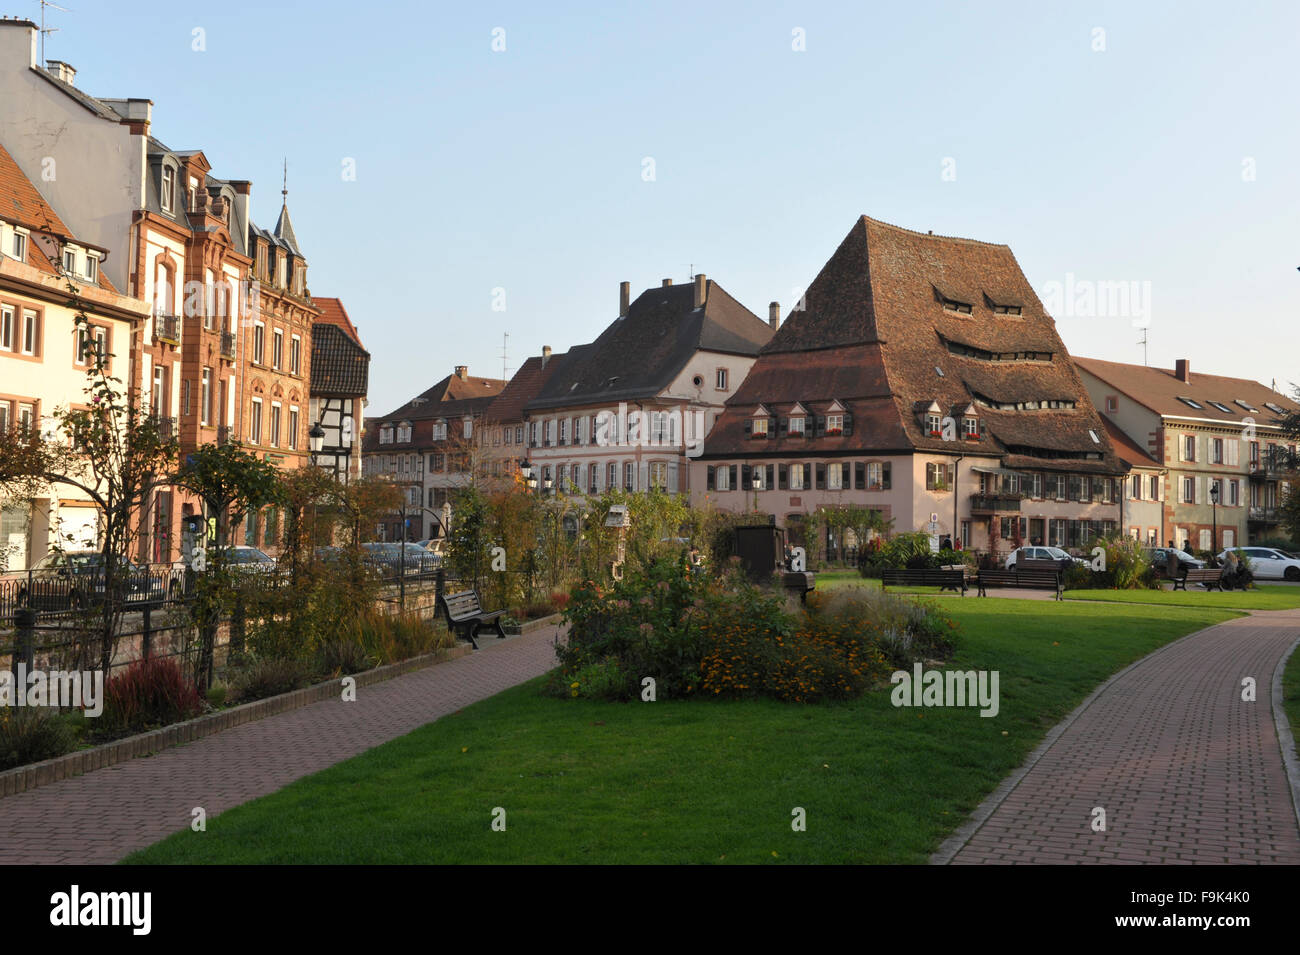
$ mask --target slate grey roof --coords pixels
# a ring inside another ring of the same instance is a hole
[[[650,398],[666,388],[698,350],[755,356],[771,338],[774,330],[712,280],[707,280],[704,307],[694,307],[694,283],[648,288],[630,305],[627,316],[616,319],[593,343],[570,348],[562,363],[534,400],[524,406],[526,412],[592,403]]]
[[[367,395],[370,354],[335,324],[317,321],[312,326],[312,343],[310,377],[310,395],[315,396],[336,396],[361,397]]]
[[[274,234],[281,239],[286,246],[297,256],[302,257],[295,236],[286,203],[282,207],[280,215],[274,230]]]

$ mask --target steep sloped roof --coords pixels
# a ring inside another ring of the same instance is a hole
[[[551,354],[544,360],[542,356],[531,356],[512,377],[507,385],[488,407],[483,416],[488,420],[498,422],[522,421],[524,406],[538,394],[567,358],[569,353]]]
[[[310,373],[310,394],[314,396],[331,396],[364,397],[368,389],[369,353],[343,329],[333,324],[317,321],[312,324],[312,345]]]
[[[302,256],[294,232],[286,202],[282,208],[273,233],[296,255]]]
[[[0,144],[0,218],[79,244],[58,214],[21,170],[9,152]],[[57,264],[43,251],[38,241],[27,241],[26,264],[50,275],[60,275],[62,264]],[[97,274],[97,286],[108,291],[117,291],[101,268]]]
[[[534,411],[592,403],[649,398],[668,386],[698,350],[755,356],[772,335],[772,329],[712,280],[706,280],[704,307],[695,307],[695,283],[647,288],[630,306],[627,315],[617,318],[592,344],[569,350],[568,359],[524,409]]]
[[[321,316],[317,319],[317,323],[326,323],[337,327],[341,330],[358,345],[362,344],[357,330],[340,299],[332,297],[313,297],[312,301],[321,311]]]
[[[1119,470],[1104,430],[1054,325],[1007,246],[915,232],[862,216],[808,288],[802,310],[794,311],[762,351],[744,386],[731,399],[705,444],[705,457],[753,453],[733,421],[749,415],[758,401],[800,401],[807,407],[861,397],[891,396],[893,408],[886,426],[878,402],[862,404],[850,414],[871,413],[870,425],[855,422],[853,436],[817,437],[809,448],[953,450],[954,445],[928,433],[924,423],[924,410],[936,402],[944,416],[958,416],[972,403],[983,425],[979,440],[961,441],[963,451],[1043,460],[1042,467],[1062,467],[1055,459],[1065,457],[1073,466],[1091,458],[1104,469]],[[764,442],[780,453],[779,440]]]

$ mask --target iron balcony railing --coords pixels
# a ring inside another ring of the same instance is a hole
[[[972,494],[971,499],[971,513],[1012,512],[1018,512],[1021,508],[1021,501],[1018,496],[991,494]]]
[[[178,345],[180,341],[180,317],[163,312],[155,312],[154,319],[154,334],[156,338]]]

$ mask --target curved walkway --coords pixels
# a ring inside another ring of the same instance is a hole
[[[554,641],[559,628],[552,626],[506,640],[480,635],[480,652],[359,689],[356,702],[325,701],[234,728],[194,742],[0,799],[0,864],[108,864],[190,825],[193,808],[202,806],[208,818],[407,733],[434,720],[548,671],[555,665]]]
[[[1259,612],[1191,634],[1138,661],[1106,682],[1050,734],[1026,761],[931,858],[934,863],[1300,863],[1300,777],[1295,760],[1284,718],[1275,724],[1276,673],[1300,636],[1300,610]],[[1256,681],[1256,702],[1242,701],[1244,678]],[[1105,831],[1093,831],[1097,808],[1105,810]]]

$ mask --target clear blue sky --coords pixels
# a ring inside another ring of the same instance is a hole
[[[512,368],[548,343],[558,351],[593,338],[616,315],[618,282],[640,289],[703,270],[763,318],[770,300],[788,308],[862,213],[911,228],[1010,244],[1033,286],[1075,280],[1151,282],[1150,364],[1189,358],[1195,371],[1298,382],[1300,124],[1295,119],[1300,8],[1288,3],[645,3],[226,3],[187,12],[185,4],[64,0],[45,54],[74,64],[79,86],[95,95],[148,97],[154,101],[154,133],[174,149],[202,148],[220,177],[252,179],[255,221],[270,227],[278,214],[281,158],[288,156],[291,210],[314,294],[342,297],[373,356],[369,415],[382,415],[464,363],[475,374],[501,376],[502,333],[508,332]],[[1058,326],[1072,354],[1140,363],[1139,332],[1128,318],[1058,316]],[[36,2],[11,0],[5,12],[39,18]],[[644,157],[655,159],[655,182],[642,180]],[[206,52],[193,51],[193,29],[205,30]],[[505,52],[491,50],[496,27],[505,29]],[[791,50],[795,28],[804,30],[806,51]],[[497,287],[506,289],[505,312],[492,310]],[[340,175],[348,157],[356,160],[355,182]],[[943,179],[945,158],[955,159],[955,180]]]

